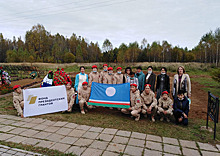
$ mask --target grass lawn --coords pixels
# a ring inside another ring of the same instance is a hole
[[[216,141],[213,140],[213,134],[206,131],[201,131],[200,128],[201,126],[205,126],[206,121],[201,119],[189,119],[189,125],[185,126],[175,125],[172,121],[171,123],[163,122],[158,120],[154,123],[147,119],[142,117],[140,121],[136,122],[128,115],[123,114],[119,111],[115,109],[111,110],[107,108],[95,108],[97,109],[90,110],[87,114],[83,115],[76,111],[72,113],[56,113],[37,116],[38,117],[55,121],[61,121],[74,122],[74,123],[99,127],[108,128],[114,128],[122,130],[133,131],[149,134],[157,135],[165,137],[170,137],[187,140],[193,140],[202,142],[220,143],[220,128],[217,124],[217,134]],[[12,96],[0,99],[0,114],[5,114],[16,115],[16,111],[13,109]],[[213,123],[209,121],[209,126],[213,128]]]

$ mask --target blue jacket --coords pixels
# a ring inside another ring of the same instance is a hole
[[[188,101],[187,97],[183,97],[185,98],[182,100],[180,100],[177,98],[174,99],[174,105],[173,106],[174,112],[179,112],[183,113],[184,112],[188,117],[189,107],[189,99]]]
[[[136,73],[135,76],[137,79],[138,77],[138,81],[139,85],[138,88],[141,92],[142,91],[144,90],[145,80],[145,74],[141,71],[140,73]]]

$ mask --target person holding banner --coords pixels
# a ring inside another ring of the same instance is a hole
[[[90,74],[89,75],[89,85],[91,88],[92,82],[96,82],[99,83],[100,77],[100,75],[97,71],[97,67],[98,66],[94,65],[92,66],[92,70]]]
[[[154,92],[150,89],[151,87],[151,85],[150,84],[146,84],[145,86],[145,90],[144,91],[141,95],[142,100],[143,104],[143,106],[142,113],[148,115],[150,115],[153,122],[155,122],[155,120],[154,116],[156,115],[157,109],[157,100],[156,100]]]
[[[76,75],[74,89],[75,87],[76,92],[77,92],[81,89],[82,85],[82,83],[86,81],[88,84],[88,76],[89,75],[85,74],[85,68],[86,67],[82,66],[80,68],[80,73]],[[78,100],[78,96],[77,94],[76,103],[77,105],[79,101]]]
[[[134,118],[135,116],[135,121],[139,121],[140,117],[140,115],[142,104],[140,95],[140,91],[137,89],[137,85],[135,84],[131,84],[130,87],[131,85],[130,97],[130,101],[131,107],[128,109],[121,109],[121,112],[125,114],[131,114]]]
[[[99,82],[102,83],[103,83],[103,80],[104,76],[108,74],[108,65],[107,64],[103,64],[103,71],[100,72],[100,78]]]
[[[169,120],[170,116],[174,115],[173,114],[173,110],[172,106],[173,102],[169,96],[167,95],[170,94],[166,91],[163,91],[162,94],[161,98],[159,99],[158,106],[158,114],[161,116],[160,121],[161,121],[165,120],[163,119],[166,118],[167,122],[170,122],[170,118]]]
[[[114,76],[113,69],[114,68],[110,67],[108,69],[108,74],[103,77],[103,83],[106,84],[116,84]]]
[[[72,86],[71,82],[68,82],[66,86],[67,99],[68,105],[68,110],[66,111],[71,112],[72,110],[72,108],[74,104],[75,100],[75,93],[74,88],[72,88],[71,84]]]
[[[15,85],[13,88],[14,92],[13,93],[13,103],[16,110],[17,110],[18,116],[21,116],[23,119],[23,111],[24,105],[23,92],[20,85]]]
[[[90,107],[87,102],[89,101],[90,94],[91,90],[88,86],[88,83],[87,82],[83,82],[82,85],[82,89],[81,87],[78,93],[79,104],[80,106],[81,114],[85,114],[84,106],[85,107],[86,107],[90,109],[91,109],[94,107],[90,105]]]
[[[122,68],[120,67],[117,68],[117,73],[114,74],[116,84],[121,84],[126,82],[126,80],[124,76],[121,72],[122,72]]]

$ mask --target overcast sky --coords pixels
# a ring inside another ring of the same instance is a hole
[[[69,38],[74,33],[78,36],[86,37],[89,41],[98,42],[101,48],[104,40],[107,38],[111,41],[114,47],[118,47],[122,43],[128,43],[136,41],[141,42],[143,38],[147,39],[148,43],[152,43],[154,41],[161,41],[166,40],[174,46],[187,47],[190,49],[197,45],[202,35],[220,26],[220,0],[6,0],[0,0],[0,33],[3,33],[4,38],[12,39],[14,35],[17,37],[21,36],[24,41],[26,31],[31,29],[33,25],[40,23],[52,34],[59,33]]]

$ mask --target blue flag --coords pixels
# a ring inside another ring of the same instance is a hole
[[[104,84],[100,83],[92,82],[91,93],[90,98],[88,104],[89,105],[101,106],[108,107],[127,108],[131,107],[130,106],[130,83],[118,84]]]

